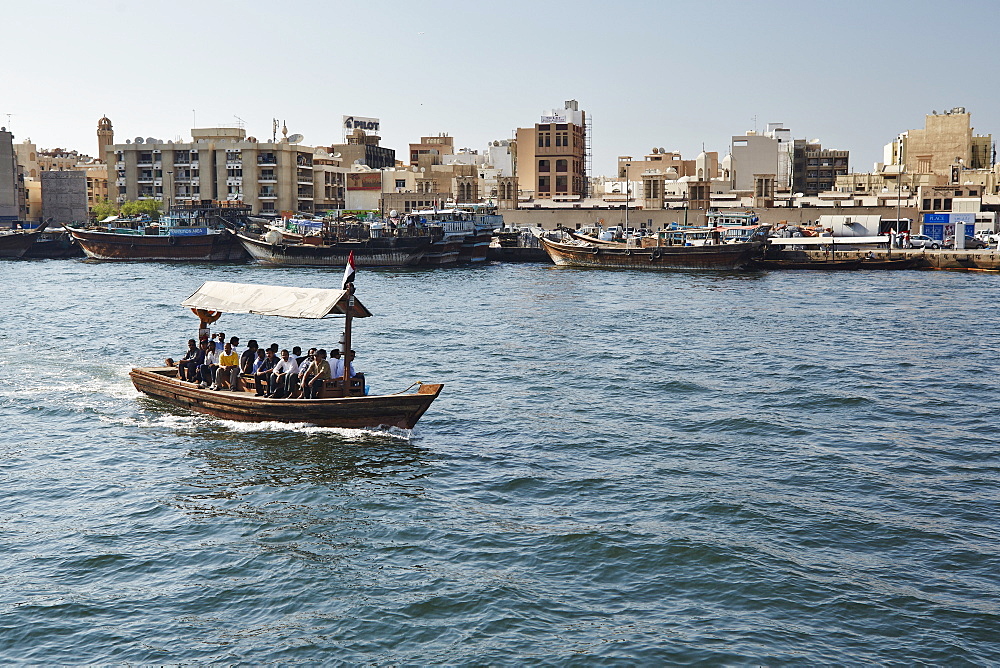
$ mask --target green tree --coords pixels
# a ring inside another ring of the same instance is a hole
[[[119,214],[119,209],[117,205],[112,203],[106,198],[95,203],[91,210],[91,216],[95,221],[100,221],[110,216],[114,216]]]
[[[159,219],[162,206],[162,200],[129,200],[122,204],[120,211],[121,215],[129,217],[147,214],[155,221]]]

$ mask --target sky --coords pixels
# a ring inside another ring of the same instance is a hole
[[[0,68],[0,125],[9,126],[17,142],[29,137],[40,148],[68,148],[95,155],[97,119],[106,114],[113,122],[117,143],[137,136],[187,140],[193,127],[245,126],[249,135],[269,138],[274,117],[314,146],[341,142],[342,115],[380,118],[382,142],[405,160],[409,143],[444,132],[454,137],[456,146],[482,150],[491,140],[512,138],[516,127],[532,127],[542,113],[574,98],[592,119],[593,175],[614,175],[617,155],[643,156],[655,146],[678,151],[691,160],[703,149],[727,154],[731,137],[773,122],[783,122],[795,138],[819,139],[825,148],[850,151],[852,171],[869,171],[898,132],[924,127],[924,115],[963,105],[971,114],[976,134],[1000,135],[995,32],[1000,14],[997,0],[914,1],[699,0],[501,2],[288,0],[281,2],[213,0],[38,0],[7,3],[0,6],[0,28],[7,63]]]

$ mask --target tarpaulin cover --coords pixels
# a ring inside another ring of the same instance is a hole
[[[208,281],[182,303],[184,307],[227,313],[244,313],[295,318],[321,318],[333,314],[345,314],[348,301],[348,291],[335,289],[303,288]],[[356,298],[351,313],[352,317],[368,317],[372,315]]]

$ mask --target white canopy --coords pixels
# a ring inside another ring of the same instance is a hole
[[[181,303],[183,307],[227,313],[247,313],[294,318],[322,318],[331,314],[346,314],[348,291],[334,289],[304,288],[245,284],[211,281],[205,283],[193,294]],[[356,298],[350,314],[354,317],[368,317],[372,315]]]

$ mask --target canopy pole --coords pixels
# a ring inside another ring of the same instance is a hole
[[[355,291],[355,287],[353,281],[345,286],[348,293],[347,306],[345,310],[345,326],[341,354],[343,365],[343,373],[342,377],[343,385],[343,396],[348,396],[349,383],[350,379],[350,362],[348,358],[352,344],[351,340],[352,330],[352,313],[355,301],[354,295]]]

